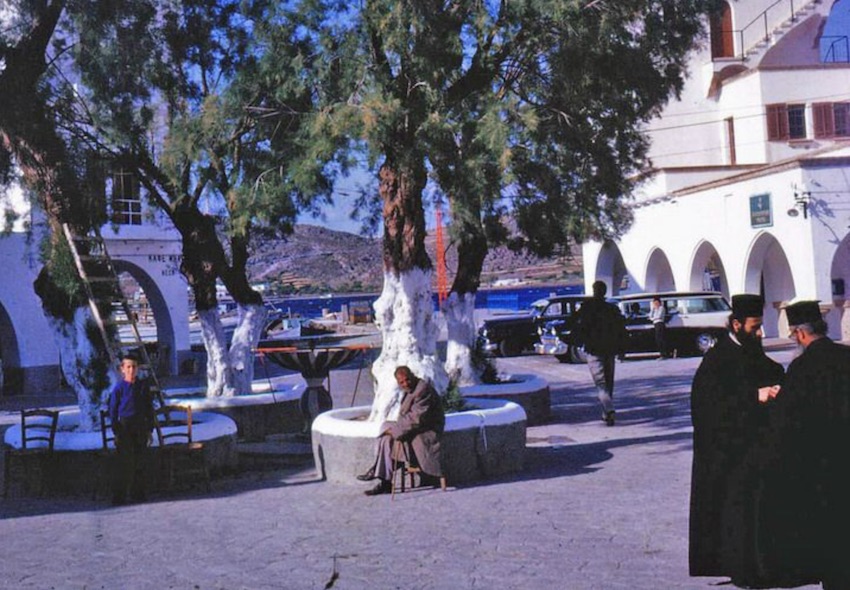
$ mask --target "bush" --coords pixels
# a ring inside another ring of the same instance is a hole
[[[456,381],[451,380],[445,394],[442,398],[442,406],[445,414],[460,412],[466,410],[468,406],[466,401],[461,394]]]

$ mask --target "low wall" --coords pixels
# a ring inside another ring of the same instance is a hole
[[[271,393],[259,393],[219,398],[208,398],[175,391],[166,391],[167,403],[192,406],[193,411],[213,412],[224,415],[232,419],[237,425],[238,439],[246,441],[263,441],[269,434],[292,433],[300,432],[304,425],[299,405],[301,396],[306,386],[302,382],[291,385],[287,385],[285,389]]]
[[[54,455],[50,468],[50,493],[58,495],[67,495],[92,492],[100,482],[101,489],[108,489],[108,482],[103,482],[101,475],[104,469],[103,459],[100,454],[102,447],[101,431],[78,432],[73,429],[79,424],[79,411],[62,411],[59,416],[59,423],[54,445]],[[238,455],[236,443],[236,424],[226,416],[210,412],[193,412],[193,440],[204,443],[204,453],[211,475],[235,470],[238,465]],[[152,462],[148,470],[150,489],[155,490],[161,487],[156,467],[158,445],[155,435],[148,459]],[[15,424],[6,429],[4,436],[5,445],[15,448],[21,447],[21,433],[20,424]],[[14,488],[20,488],[18,479],[21,470],[17,468],[11,473],[10,490],[14,494]]]
[[[492,384],[485,384],[461,387],[460,392],[462,396],[470,400],[485,399],[501,399],[511,401],[521,406],[527,415],[527,425],[534,426],[548,422],[551,417],[550,391],[548,382],[539,376],[531,374],[518,374],[503,377],[507,382]]]
[[[446,426],[441,442],[443,466],[449,485],[455,485],[473,482],[483,478],[522,471],[525,449],[526,414],[518,404],[503,400],[475,399],[476,409],[446,415]],[[365,421],[371,408],[364,406],[326,412],[317,417],[312,426],[312,443],[315,462],[320,476],[329,482],[352,485],[363,485],[356,478],[356,474],[363,473],[374,462],[380,423]]]

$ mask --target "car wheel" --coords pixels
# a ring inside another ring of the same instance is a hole
[[[554,355],[557,360],[561,363],[568,363],[572,362],[572,356],[570,352],[566,352],[568,353],[562,354]]]
[[[697,335],[695,342],[696,351],[700,354],[704,354],[715,345],[717,340],[712,334],[708,333],[701,333]]]
[[[587,361],[587,357],[583,346],[571,346],[569,354],[571,358],[571,362],[578,364],[585,364]]]
[[[507,340],[503,340],[499,345],[499,352],[502,357],[509,357],[518,356],[522,351],[520,346],[514,342]]]

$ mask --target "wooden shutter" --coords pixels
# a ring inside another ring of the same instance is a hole
[[[828,138],[835,136],[835,130],[833,112],[833,103],[814,103],[812,106],[813,111],[814,133],[814,138]]]
[[[788,123],[787,108],[785,104],[774,104],[766,106],[766,112],[768,135],[768,140],[783,140],[788,139]]]

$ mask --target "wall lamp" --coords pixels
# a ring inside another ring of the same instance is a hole
[[[801,211],[802,212],[803,218],[808,219],[809,204],[811,199],[811,191],[797,191],[795,188],[794,194],[794,205],[787,211],[787,215],[791,217],[797,217]]]

